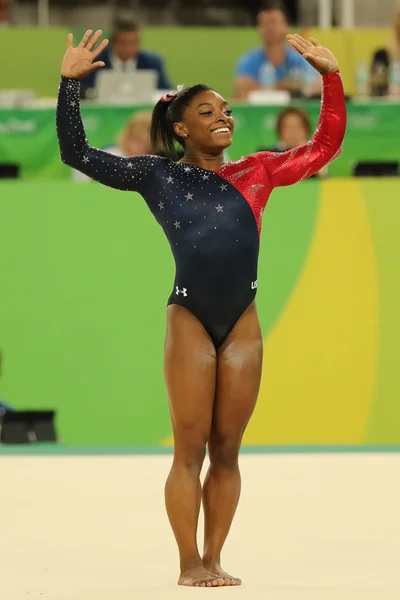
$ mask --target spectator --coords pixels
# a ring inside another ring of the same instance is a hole
[[[281,4],[267,6],[260,11],[257,16],[258,31],[262,42],[262,47],[250,51],[240,57],[236,69],[235,94],[237,99],[246,100],[250,92],[261,89],[266,86],[266,72],[270,80],[272,68],[272,87],[279,90],[286,90],[297,96],[302,89],[307,74],[312,78],[313,86],[313,94],[317,85],[320,86],[319,77],[308,63],[293,49],[286,42],[286,36],[289,31],[289,24],[285,10]]]
[[[10,24],[11,15],[10,17],[11,10],[11,0],[0,0],[0,26],[1,28],[8,27]]]
[[[400,1],[398,1],[395,7],[394,18],[394,33],[391,45],[387,48],[378,49],[374,54],[371,67],[371,96],[385,96],[389,94],[395,96],[400,96]]]
[[[293,149],[306,143],[310,138],[312,134],[312,129],[310,120],[308,115],[304,110],[294,107],[289,107],[281,112],[277,119],[276,126],[277,144],[275,148],[270,149],[271,151],[282,152]],[[327,167],[325,167],[314,176],[319,177],[327,176],[328,172]]]
[[[171,84],[167,76],[162,58],[156,54],[146,51],[141,50],[141,32],[138,24],[130,21],[119,21],[116,25],[112,34],[109,46],[100,54],[97,60],[105,62],[104,69],[111,69],[123,72],[135,70],[153,70],[157,72],[158,76],[157,87],[162,90],[168,90],[172,88]],[[93,97],[93,93],[96,82],[96,71],[95,71],[82,80],[81,86],[81,93],[83,98]]]

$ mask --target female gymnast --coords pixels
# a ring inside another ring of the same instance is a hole
[[[68,47],[62,65],[57,111],[57,133],[63,162],[99,182],[116,189],[139,192],[168,238],[176,265],[175,282],[168,302],[165,350],[165,380],[168,393],[174,439],[174,459],[165,489],[166,509],[177,542],[180,558],[180,585],[204,587],[241,585],[241,580],[227,574],[221,567],[221,552],[231,526],[239,500],[241,485],[238,458],[243,434],[255,407],[261,376],[263,343],[255,303],[257,287],[257,266],[262,215],[274,187],[293,184],[311,176],[340,155],[346,124],[346,110],[343,89],[337,61],[331,52],[313,39],[309,42],[298,35],[288,35],[288,42],[323,76],[323,98],[319,123],[311,142],[284,153],[261,152],[224,164],[223,151],[231,145],[235,123],[228,103],[215,91],[204,85],[197,85],[163,96],[154,108],[150,134],[154,152],[162,150],[172,159],[151,155],[128,158],[118,157],[91,147],[86,139],[80,113],[80,78],[105,65],[97,58],[109,41],[104,40],[95,48],[103,32],[88,30],[78,46],[74,48],[72,35],[68,35]],[[205,514],[204,551],[200,555],[196,538],[201,501]],[[202,489],[199,477],[208,445],[210,466]],[[177,162],[173,152],[176,141],[184,148],[185,156]]]

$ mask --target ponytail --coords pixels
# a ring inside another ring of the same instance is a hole
[[[175,94],[168,94],[160,99],[155,106],[153,110],[150,128],[150,140],[152,152],[156,155],[160,153],[174,161],[179,157],[176,148],[176,143],[181,145],[185,150],[185,144],[184,139],[176,134],[174,130],[174,123],[182,121],[185,110],[195,96],[204,91],[208,91],[212,89],[202,83],[188,88],[178,88],[179,91]]]

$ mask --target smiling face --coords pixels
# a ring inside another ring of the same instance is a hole
[[[195,96],[187,107],[184,112],[182,121],[174,124],[174,130],[177,135],[184,140],[185,148],[190,151],[191,150],[214,154],[221,152],[232,144],[232,137],[234,129],[234,120],[231,115],[232,113],[227,102],[218,94],[214,91],[208,90],[200,93]]]

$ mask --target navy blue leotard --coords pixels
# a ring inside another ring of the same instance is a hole
[[[261,152],[227,164],[215,172],[150,155],[128,158],[117,157],[90,146],[86,138],[80,114],[80,84],[76,80],[61,78],[57,110],[57,133],[63,162],[101,183],[117,189],[140,192],[168,239],[175,259],[176,273],[169,304],[179,304],[193,313],[208,332],[216,348],[221,346],[238,320],[254,299],[257,291],[257,268],[262,215],[272,189],[277,186],[293,184],[314,174],[340,154],[346,123],[346,109],[340,74],[323,76],[323,101],[318,129],[309,143],[284,153]]]

